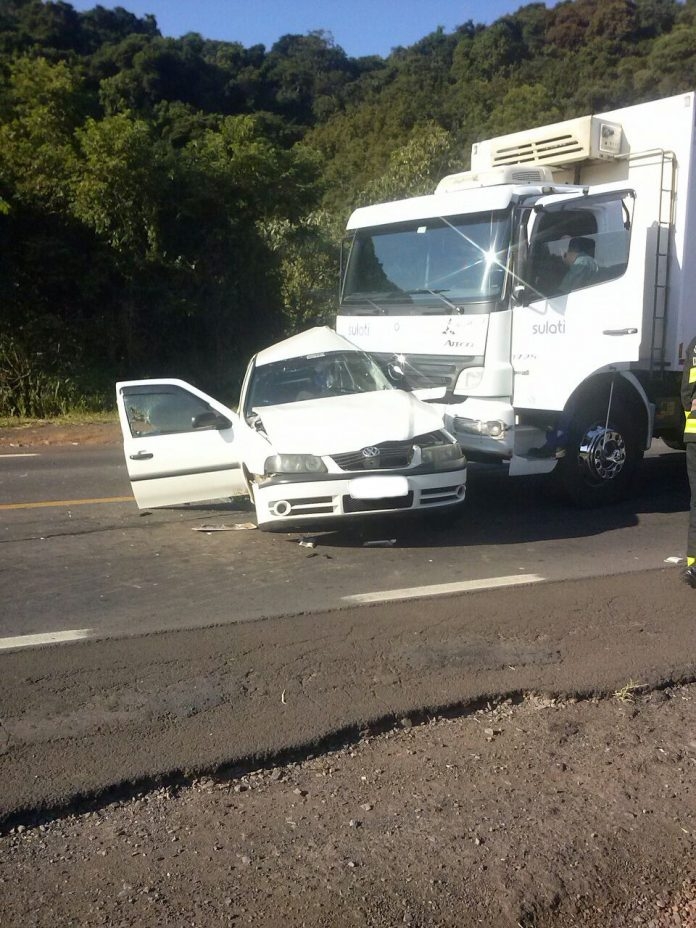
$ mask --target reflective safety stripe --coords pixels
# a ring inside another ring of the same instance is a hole
[[[687,415],[684,432],[685,435],[689,434],[689,435],[693,434],[696,435],[696,414],[692,413]]]
[[[695,383],[696,381],[696,366],[694,366],[690,368],[689,375],[689,384]]]
[[[688,557],[687,555],[687,566],[693,566],[696,562],[696,557]]]

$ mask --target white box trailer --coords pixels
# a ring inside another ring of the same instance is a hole
[[[557,472],[569,493],[580,503],[591,505],[625,496],[644,451],[656,435],[678,446],[684,422],[678,395],[685,346],[696,331],[696,237],[695,94],[689,93],[479,142],[473,146],[470,171],[445,177],[432,195],[356,209],[348,223],[349,244],[336,329],[378,358],[392,378],[441,407],[445,422],[471,458],[505,461],[511,474]]]

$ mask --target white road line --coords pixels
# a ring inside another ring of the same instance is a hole
[[[89,637],[92,633],[92,629],[78,629],[40,634],[34,634],[12,637],[0,638],[0,650],[16,649],[30,647],[37,647],[42,645],[79,640]]]
[[[0,452],[0,458],[22,458],[39,456],[39,453],[4,453]]]
[[[342,597],[342,601],[354,603],[367,603],[427,597],[460,592],[467,592],[543,582],[546,578],[533,574],[518,575],[505,576],[425,586],[358,594]]]

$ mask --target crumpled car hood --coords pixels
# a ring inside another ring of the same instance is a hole
[[[441,412],[428,406],[409,393],[399,390],[385,390],[375,392],[303,401],[257,409],[271,444],[278,453],[296,453],[327,455],[349,452],[387,441],[401,441],[444,427]]]

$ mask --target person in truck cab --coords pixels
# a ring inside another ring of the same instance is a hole
[[[585,237],[575,237],[570,239],[567,250],[563,256],[563,261],[567,269],[560,285],[561,292],[566,293],[587,286],[592,283],[598,274],[598,265],[594,258],[595,244],[592,239]]]
[[[682,379],[681,394],[682,403],[686,416],[684,439],[686,447],[686,463],[691,495],[690,502],[690,513],[687,540],[687,565],[682,575],[683,581],[696,590],[696,336],[687,349]]]

